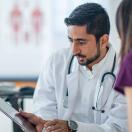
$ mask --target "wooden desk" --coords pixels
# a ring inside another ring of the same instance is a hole
[[[22,87],[26,87],[27,86],[35,88],[36,87],[36,83],[38,82],[34,81],[16,81],[15,84],[16,82],[16,87],[20,87],[18,88]]]
[[[3,81],[0,80],[1,83],[4,83],[2,82],[6,83],[7,81],[7,85],[9,83],[16,83],[12,85],[15,85],[16,88],[27,87],[31,87],[35,88],[37,83],[37,81],[18,81],[12,80],[14,81],[10,80],[9,81],[7,80],[1,80]]]

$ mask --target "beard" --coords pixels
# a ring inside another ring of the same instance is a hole
[[[83,66],[86,66],[90,64],[96,60],[100,57],[100,53],[99,44],[97,44],[97,50],[96,54],[92,57],[88,59],[85,59],[87,60],[80,62],[82,61],[78,58],[82,58],[82,60],[86,58],[86,56],[81,54],[77,54],[75,55],[78,59],[78,63]]]

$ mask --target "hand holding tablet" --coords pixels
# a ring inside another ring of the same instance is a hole
[[[13,121],[19,125],[22,129],[24,132],[36,132],[36,129],[34,125],[29,122],[24,117],[19,114],[18,115],[18,111],[14,109],[11,105],[6,102],[1,98],[0,99],[0,111],[2,112],[7,116]]]

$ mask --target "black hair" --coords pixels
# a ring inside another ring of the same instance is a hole
[[[108,15],[104,8],[100,5],[96,3],[86,3],[84,4],[83,4],[75,8],[68,18],[64,18],[66,19],[64,21],[67,26],[72,25],[84,26],[85,24],[87,27],[87,33],[89,33],[95,35],[97,43],[99,41],[100,37],[104,35],[104,34],[108,34],[109,36],[110,28],[110,23]]]

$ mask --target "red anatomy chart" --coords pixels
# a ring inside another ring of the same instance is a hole
[[[18,6],[16,5],[15,5],[12,10],[10,14],[11,20],[11,26],[15,35],[16,44],[18,41],[18,36],[21,30],[22,20],[22,13]]]
[[[24,13],[20,10],[19,6],[15,4],[11,11],[10,15],[11,21],[11,27],[15,37],[14,36],[15,40],[15,41],[17,44],[21,36],[24,36],[22,37],[24,42],[28,43],[31,40],[29,39],[33,40],[31,39],[33,38],[29,37],[35,35],[35,42],[38,43],[39,43],[40,36],[42,31],[43,19],[43,13],[39,7],[40,6],[35,7],[32,11],[27,11],[27,13],[29,16],[30,20],[27,20],[25,16],[24,18]],[[22,30],[24,25],[22,25],[24,20],[25,23],[29,23],[32,24],[27,26],[31,28],[30,29],[31,32],[29,32],[29,29],[26,29]],[[27,22],[27,21],[31,21],[32,22]],[[33,29],[33,33],[32,31]],[[20,41],[19,43],[21,43]]]
[[[37,7],[33,10],[32,15],[32,27],[36,35],[36,42],[38,42],[39,38],[40,33],[41,34],[42,27],[43,23],[42,25],[43,21],[42,18],[43,20],[43,14],[40,8],[38,7]]]

